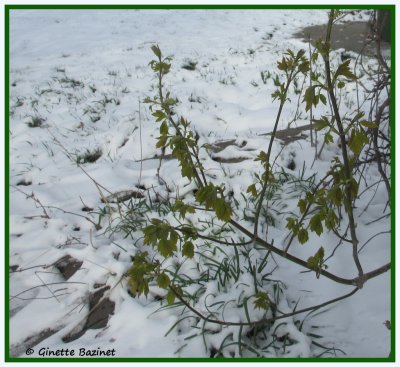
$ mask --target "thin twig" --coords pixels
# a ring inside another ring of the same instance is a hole
[[[56,295],[55,294],[47,285],[39,275],[39,271],[36,271],[34,272],[37,277],[48,290],[57,301],[59,304],[60,302]]]
[[[25,195],[27,198],[31,199],[36,203],[42,208],[44,214],[43,218],[50,219],[50,217],[46,210],[45,206],[43,205],[39,199],[35,196],[33,192],[30,195],[26,193],[22,190],[17,187],[18,186],[12,185],[10,186],[14,188],[14,189]]]
[[[142,133],[142,129],[141,110],[141,104],[140,99],[138,99],[139,109],[139,130],[140,148],[140,171],[139,175],[138,186],[140,186],[141,182],[143,166],[143,150]]]
[[[15,298],[25,293],[34,289],[46,286],[46,288],[50,285],[69,284],[74,284],[87,285],[87,283],[81,282],[77,282],[63,281],[61,282],[48,283],[45,285],[41,285],[30,287],[29,289],[22,291],[15,295],[11,296],[10,297],[10,301]]]
[[[376,237],[384,234],[389,234],[391,233],[390,229],[389,231],[384,231],[377,233],[366,241],[359,249],[359,254],[365,246],[372,240]]]

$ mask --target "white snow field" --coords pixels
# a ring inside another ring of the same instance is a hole
[[[140,200],[155,199],[157,193],[193,202],[193,184],[181,176],[176,159],[164,159],[159,172],[171,192],[157,178],[160,150],[156,146],[159,127],[143,100],[157,94],[156,79],[148,63],[155,57],[149,47],[158,43],[164,55],[172,56],[172,67],[164,85],[179,102],[175,112],[187,118],[198,135],[200,145],[232,140],[220,149],[202,149],[200,156],[208,176],[215,183],[223,183],[240,205],[245,206],[246,190],[262,167],[255,159],[261,150],[266,150],[274,124],[279,104],[270,97],[276,87],[273,79],[281,74],[276,63],[287,49],[308,51],[309,44],[293,36],[305,26],[327,23],[327,10],[39,10],[10,10],[10,112],[9,131],[10,153],[10,245],[10,352],[13,357],[45,357],[64,349],[62,357],[79,356],[80,349],[109,352],[105,357],[266,357],[270,358],[343,357],[388,357],[390,350],[390,332],[384,323],[391,318],[391,273],[387,272],[369,281],[353,296],[308,315],[304,313],[278,321],[266,333],[264,346],[259,338],[253,348],[242,347],[238,341],[239,327],[218,327],[195,318],[184,307],[166,307],[165,292],[151,283],[149,296],[131,297],[125,276],[138,249],[144,249],[142,232],[137,227],[129,236],[114,230],[119,218],[118,205],[105,205],[101,199],[112,193],[135,190],[145,196],[124,201],[136,208]],[[288,312],[321,303],[350,292],[354,287],[338,284],[275,255],[269,255],[264,273],[279,294],[279,311]],[[359,254],[365,273],[390,262],[390,215],[384,183],[365,191],[357,203],[355,213],[361,250]],[[222,289],[217,279],[202,284],[204,293],[192,304],[199,312],[207,313],[207,307],[227,321],[246,321],[241,300],[254,294],[252,275],[246,272],[247,261],[243,256],[238,280],[229,279]],[[332,157],[341,155],[337,141],[325,146],[320,159],[315,161],[308,130],[304,130],[302,139],[285,143],[276,139],[272,152],[277,172],[282,169],[293,177],[323,177],[329,169]],[[319,238],[314,232],[307,244],[293,243],[289,252],[306,260],[323,245],[327,256],[335,253],[327,262],[330,272],[346,278],[357,277],[349,243],[342,243],[333,233],[325,231]],[[296,191],[287,187],[276,195],[272,217],[259,228],[276,247],[284,248],[287,241],[286,217],[291,213],[298,213]],[[303,97],[292,89],[279,124],[279,129],[309,124],[309,115],[297,101]],[[179,272],[189,278],[198,276],[206,267],[204,243],[198,241],[194,260],[186,260]],[[91,314],[96,295],[106,301],[101,304],[107,315],[98,328],[91,328],[80,334]],[[341,113],[353,113],[357,96],[356,83],[348,83],[342,92]],[[371,182],[379,181],[378,168],[372,164],[366,167],[365,176]],[[222,261],[224,253],[207,249],[208,264]],[[201,212],[188,216],[201,225],[211,218],[208,214]],[[369,12],[349,14],[345,20],[367,21]],[[259,265],[267,251],[254,250],[250,260]],[[340,64],[344,49],[332,50],[332,65]],[[251,306],[251,299],[248,304],[251,319],[262,318],[263,312]],[[234,214],[251,231],[252,223],[243,221],[243,208]],[[330,113],[329,107],[320,104],[313,114]],[[223,248],[229,258],[235,259],[234,247]],[[183,259],[178,255],[168,263],[171,268]],[[373,67],[377,62],[364,56],[363,63]],[[172,215],[159,213],[159,218],[172,220]],[[366,74],[362,78],[364,85],[372,85]],[[193,284],[186,290],[196,292],[200,286]],[[350,53],[352,66],[357,55]]]

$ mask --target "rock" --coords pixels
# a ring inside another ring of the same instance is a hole
[[[108,322],[109,317],[114,314],[115,306],[115,302],[111,301],[108,297],[103,298],[104,294],[111,287],[105,286],[95,291],[89,295],[89,312],[86,320],[82,328],[79,330],[74,329],[68,334],[63,337],[62,340],[67,343],[75,340],[79,338],[86,333],[87,330],[92,329],[100,329],[106,327]]]
[[[10,265],[9,267],[9,271],[10,273],[15,272],[18,270],[19,266],[20,265]]]
[[[115,303],[108,298],[107,297],[102,299],[104,292],[110,288],[109,286],[105,286],[89,296],[89,306],[90,310],[88,318],[85,326],[89,329],[97,329],[105,327],[107,325],[109,316],[113,314],[115,307]]]
[[[101,198],[101,202],[106,203],[118,203],[126,201],[132,198],[144,198],[144,194],[139,191],[133,190],[124,190],[112,194],[104,198]]]
[[[230,139],[228,140],[222,140],[214,142],[214,143],[209,145],[208,148],[214,153],[218,153],[222,151],[228,147],[229,146],[235,146],[239,148],[243,148],[247,145],[247,141],[243,141],[239,144],[236,139]]]
[[[16,185],[19,186],[29,186],[33,183],[32,182],[28,180],[23,179],[19,181],[18,181]]]
[[[73,276],[81,267],[83,263],[83,262],[76,259],[69,255],[66,255],[55,262],[54,265],[60,272],[66,280],[67,280]]]
[[[208,147],[210,154],[211,159],[217,162],[222,163],[238,163],[242,162],[246,160],[252,159],[251,157],[241,156],[240,153],[247,144],[247,142],[243,140],[240,144],[236,139],[232,139],[228,140],[223,140],[217,141],[212,144],[209,144]],[[231,146],[238,147],[238,152],[239,156],[230,156],[228,157],[220,156],[216,155]],[[251,148],[247,150],[252,150]]]
[[[14,358],[19,356],[26,357],[25,353],[27,349],[32,348],[44,340],[48,338],[57,332],[61,329],[61,327],[54,329],[48,328],[44,329],[38,333],[30,336],[26,338],[23,342],[18,344],[14,344],[10,346],[10,358]]]
[[[304,131],[309,131],[310,129],[310,125],[305,125],[296,127],[292,128],[289,128],[281,130],[277,130],[275,134],[275,138],[281,140],[286,145],[297,140],[306,139],[308,135],[301,133]],[[273,134],[271,133],[262,133],[264,134],[260,134],[260,136],[270,136]]]
[[[252,158],[246,157],[237,157],[227,158],[215,156],[214,156],[210,158],[213,159],[211,160],[221,163],[231,163],[229,164],[235,163],[239,163]]]

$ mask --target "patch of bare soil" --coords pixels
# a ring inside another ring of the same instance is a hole
[[[348,51],[352,51],[358,54],[360,53],[369,56],[374,56],[376,53],[376,47],[375,42],[372,42],[370,24],[367,22],[347,22],[340,24],[334,24],[331,36],[331,47],[334,49],[338,49],[342,48]],[[307,42],[310,38],[313,45],[314,43],[326,34],[326,25],[318,25],[307,27],[293,36],[300,38]],[[390,44],[387,42],[381,42],[381,49],[390,49]]]

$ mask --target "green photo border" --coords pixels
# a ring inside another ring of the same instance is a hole
[[[4,362],[110,362],[227,362],[231,363],[240,362],[363,362],[395,362],[395,236],[395,101],[395,14],[396,6],[379,4],[375,5],[350,5],[346,4],[340,5],[256,5],[222,5],[218,4],[212,5],[152,5],[146,4],[126,5],[11,5],[3,5],[5,25],[5,105],[5,139],[4,143],[5,151],[4,165],[5,173],[5,207],[4,211],[5,231],[5,325],[5,357]],[[391,224],[391,256],[392,262],[391,275],[391,355],[387,358],[343,358],[339,357],[331,358],[241,358],[234,359],[212,358],[105,358],[22,358],[10,357],[9,344],[9,236],[10,229],[9,224],[9,182],[10,174],[9,155],[10,151],[9,134],[9,73],[10,69],[9,60],[9,22],[10,10],[35,9],[168,9],[223,9],[227,10],[246,9],[329,9],[333,8],[340,9],[381,9],[390,10],[391,18],[391,55],[392,59],[391,66],[391,112],[392,116],[391,123],[392,134],[391,149],[391,189],[392,201]]]

